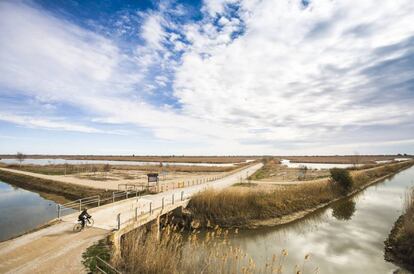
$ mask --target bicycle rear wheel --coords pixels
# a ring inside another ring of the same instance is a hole
[[[75,232],[78,232],[82,230],[82,225],[80,223],[76,223],[73,228],[74,233]]]

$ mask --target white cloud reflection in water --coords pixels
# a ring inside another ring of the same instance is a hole
[[[384,242],[397,218],[401,215],[404,193],[409,185],[413,186],[414,168],[411,168],[398,174],[389,180],[371,187],[359,194],[341,208],[345,212],[335,212],[338,219],[334,217],[332,207],[321,211],[299,222],[279,228],[271,228],[246,231],[242,231],[232,240],[234,245],[239,246],[253,258],[258,266],[264,265],[266,258],[269,262],[273,254],[279,255],[282,249],[287,249],[289,254],[284,265],[286,270],[290,272],[296,264],[302,265],[304,256],[310,252],[311,260],[306,262],[305,271],[310,274],[318,266],[321,273],[391,273],[399,267],[384,261]],[[338,209],[338,204],[333,207]]]

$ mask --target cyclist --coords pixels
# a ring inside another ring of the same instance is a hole
[[[81,223],[82,225],[82,229],[83,229],[86,223],[86,220],[92,217],[93,216],[89,215],[87,211],[88,209],[86,206],[84,209],[78,217],[78,219]]]

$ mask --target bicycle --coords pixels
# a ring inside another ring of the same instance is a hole
[[[74,224],[73,230],[74,232],[78,232],[82,230],[83,229],[82,226],[82,222],[79,220],[78,219],[75,225]],[[86,218],[85,223],[85,227],[89,227],[88,228],[93,226],[94,222],[94,221],[91,216],[91,218]]]

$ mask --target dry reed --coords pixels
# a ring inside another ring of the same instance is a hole
[[[136,231],[128,234],[123,241],[122,248],[122,256],[114,260],[115,265],[125,273],[228,273],[286,273],[287,271],[295,273],[304,273],[306,262],[310,260],[310,254],[306,255],[301,265],[297,265],[292,268],[285,265],[285,260],[288,255],[287,250],[282,250],[280,254],[273,254],[270,260],[266,261],[263,265],[256,265],[255,261],[239,247],[235,247],[230,243],[229,238],[231,233],[237,233],[237,231],[231,232],[227,229],[223,229],[217,226],[200,237],[199,231],[194,231],[189,234],[183,234],[170,224],[162,229],[159,239],[154,231],[146,232],[142,230]],[[307,273],[317,273],[318,269]]]

